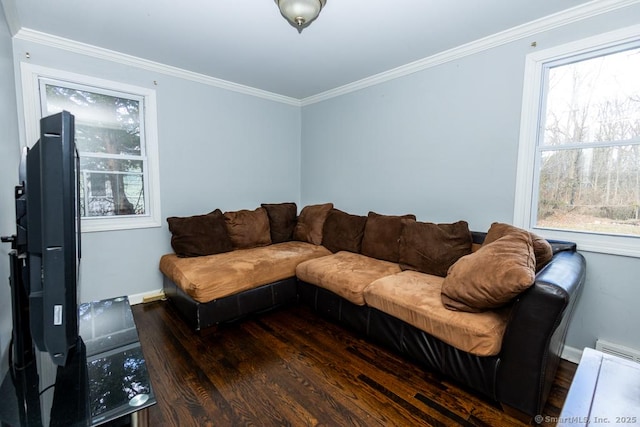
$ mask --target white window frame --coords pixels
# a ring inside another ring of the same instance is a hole
[[[539,132],[543,132],[541,120],[541,112],[544,107],[544,69],[546,64],[568,58],[587,54],[594,51],[612,48],[624,44],[640,41],[640,24],[573,42],[529,54],[526,58],[524,78],[523,98],[517,167],[514,215],[514,225],[531,230],[548,239],[555,239],[575,242],[579,250],[636,257],[640,257],[640,237],[616,235],[578,231],[569,231],[536,227],[533,223],[537,206],[537,178],[535,162]]]
[[[40,79],[51,80],[62,83],[68,82],[70,87],[81,85],[102,90],[132,94],[140,97],[144,105],[143,115],[139,120],[144,121],[144,150],[146,157],[146,171],[144,175],[145,185],[145,197],[148,210],[144,215],[134,215],[101,217],[93,218],[82,218],[81,232],[94,232],[155,227],[161,227],[158,144],[156,95],[155,90],[121,83],[31,64],[26,62],[20,62],[25,134],[25,145],[30,147],[39,139],[39,120],[43,116],[42,112],[40,94]]]

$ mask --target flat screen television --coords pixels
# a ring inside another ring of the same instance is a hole
[[[28,308],[13,306],[23,311],[28,319],[14,317],[14,345],[16,334],[23,337],[30,335],[38,349],[49,354],[54,364],[64,367],[79,341],[78,318],[78,287],[80,251],[79,162],[75,142],[75,118],[68,111],[62,112],[40,119],[40,139],[29,149],[25,150],[20,168],[20,184],[16,189],[16,212],[17,230],[14,247],[21,262],[15,275],[21,275],[12,279],[12,285],[21,281],[24,293],[18,304],[28,304]],[[24,354],[25,349],[15,349],[15,353]]]

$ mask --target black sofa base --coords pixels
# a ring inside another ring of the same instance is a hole
[[[370,341],[390,349],[424,366],[430,370],[441,373],[497,402],[496,394],[493,386],[499,362],[499,356],[486,357],[476,356],[460,350],[403,321],[371,307],[356,305],[332,292],[303,281],[298,281],[298,291],[300,302],[310,306],[313,310],[322,316],[349,328],[355,332],[363,335]]]
[[[265,312],[297,302],[297,279],[293,277],[289,278],[205,303],[201,303],[194,300],[179,287],[164,275],[163,277],[163,290],[166,296],[174,305],[187,322],[191,328],[200,331],[220,324],[233,322],[249,315]]]

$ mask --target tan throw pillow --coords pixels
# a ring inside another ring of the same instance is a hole
[[[401,216],[381,215],[374,212],[369,212],[368,214],[361,246],[361,254],[379,259],[397,263],[399,259],[399,252],[400,236],[403,228],[402,219],[416,219],[415,215],[411,214]]]
[[[553,257],[553,251],[551,246],[546,239],[533,233],[526,231],[531,235],[535,255],[536,265],[535,267],[536,271],[540,271]],[[483,245],[492,243],[507,234],[515,230],[527,231],[522,229],[509,224],[494,222],[487,233]]]
[[[349,214],[337,209],[332,209],[328,214],[323,227],[322,245],[334,253],[340,251],[349,251],[355,253],[360,253],[362,239],[367,218],[368,217]]]
[[[290,203],[266,204],[261,204],[262,207],[266,209],[269,219],[271,239],[272,243],[279,243],[292,240],[294,228],[295,228],[297,216],[297,207],[295,203],[289,202]]]
[[[466,220],[448,224],[438,224],[408,220],[402,220],[404,225],[400,238],[399,263],[402,270],[412,270],[445,277],[450,266],[463,256],[471,253],[472,237]]]
[[[231,251],[233,248],[232,243],[228,235],[223,214],[218,208],[214,211],[205,215],[198,215],[187,217],[168,217],[167,220],[169,229],[172,234],[171,241],[171,245],[175,253],[180,257],[188,257],[209,255]]]
[[[333,203],[328,203],[324,204],[321,204],[305,206],[300,213],[294,232],[294,240],[296,240],[311,243],[318,245],[322,244],[323,226],[329,212],[333,207]]]
[[[233,211],[224,213],[226,228],[235,249],[240,249],[264,246],[271,244],[269,220],[267,212],[264,208],[260,207],[252,211],[246,210]]]
[[[500,307],[508,303],[516,296],[531,286],[535,279],[535,262],[532,239],[529,233],[523,230],[516,230],[489,244],[484,245],[477,251],[461,258],[452,266],[443,282],[441,294],[443,304],[449,309],[470,312],[478,312]]]

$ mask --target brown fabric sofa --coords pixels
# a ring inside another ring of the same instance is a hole
[[[413,215],[393,216],[371,212],[365,217],[336,210],[331,203],[307,206],[297,215],[295,203],[265,204],[253,211],[219,212],[186,218],[168,218],[175,253],[162,256],[160,268],[164,275],[164,292],[194,329],[199,330],[297,302],[308,304],[318,313],[486,395],[517,416],[529,418],[541,413],[555,375],[571,314],[583,282],[586,268],[584,259],[570,242],[549,242],[533,234],[506,224],[494,223],[487,232],[471,232],[464,221],[447,224],[418,222]],[[215,242],[199,241],[208,237],[199,230],[215,230]]]

